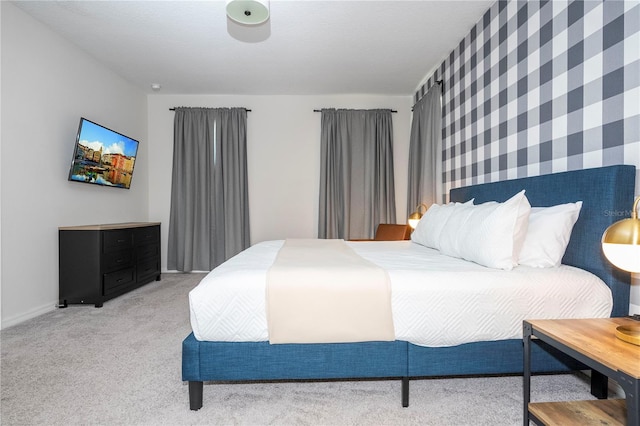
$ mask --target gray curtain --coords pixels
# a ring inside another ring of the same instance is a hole
[[[246,146],[246,110],[242,108],[175,108],[174,143],[167,269],[182,271],[208,271],[250,246]]]
[[[441,124],[442,120],[441,89],[440,84],[434,84],[420,100],[414,105],[410,137],[408,176],[407,211],[408,215],[415,211],[417,206],[422,203],[428,206],[434,203],[443,203],[442,178],[442,131]]]
[[[373,238],[376,226],[380,223],[396,223],[393,160],[393,133],[391,110],[347,110],[323,109],[321,119],[321,164],[318,238],[341,238],[346,239]]]

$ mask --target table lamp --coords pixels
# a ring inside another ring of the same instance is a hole
[[[638,207],[640,203],[640,197],[637,197],[634,202],[630,218],[617,221],[606,229],[602,237],[602,246],[604,254],[611,263],[622,270],[628,271],[634,274],[640,273],[640,219],[638,219]],[[638,345],[640,345],[640,325],[633,326],[619,326],[616,330],[616,336],[625,341]]]
[[[408,219],[408,223],[412,229],[415,229],[418,223],[423,215],[428,209],[427,205],[423,203],[420,204],[416,206],[416,211],[415,211],[410,215]],[[424,212],[420,212],[422,208],[424,208]]]

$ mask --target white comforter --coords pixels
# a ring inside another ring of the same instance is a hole
[[[609,317],[613,304],[610,290],[599,278],[588,272],[568,266],[541,269],[519,266],[510,271],[491,269],[473,263],[443,255],[436,251],[409,241],[387,242],[353,242],[347,243],[362,257],[386,269],[391,279],[393,321],[397,340],[404,340],[422,346],[450,346],[471,342],[521,338],[523,319]],[[189,295],[191,324],[196,339],[207,341],[269,341],[265,309],[266,273],[284,241],[268,241],[253,246],[211,271]]]

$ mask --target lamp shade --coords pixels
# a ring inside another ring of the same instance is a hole
[[[228,0],[226,4],[226,12],[229,18],[236,22],[247,25],[255,25],[263,23],[269,18],[269,0]]]
[[[420,210],[424,207],[424,211],[426,212],[428,208],[426,204],[422,203],[420,205],[416,206],[416,211],[415,211],[409,216],[408,221],[409,226],[413,229],[415,229],[418,223],[422,217],[424,213],[423,214]]]
[[[634,273],[640,273],[640,222],[637,211],[640,200],[639,196],[634,202],[631,214],[631,218],[618,221],[613,224],[606,229],[602,237],[602,245],[604,254],[610,262],[619,268]]]
[[[412,229],[415,229],[417,225],[420,220],[422,215],[420,213],[416,212],[415,212],[411,214],[408,219],[408,223]]]

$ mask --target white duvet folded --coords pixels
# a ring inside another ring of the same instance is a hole
[[[437,251],[408,241],[348,243],[357,254],[386,270],[391,280],[393,321],[396,339],[424,346],[452,346],[469,342],[522,338],[522,323],[523,319],[609,317],[613,305],[610,289],[598,278],[589,272],[563,265],[557,268],[535,268],[519,266],[510,271],[491,269],[473,263],[443,255]],[[191,324],[196,339],[210,341],[269,341],[265,309],[266,274],[284,241],[270,241],[254,245],[211,271],[189,295]]]
[[[395,340],[391,306],[391,289],[389,277],[384,269],[361,257],[341,239],[287,239],[267,273],[266,309],[269,339],[270,343],[332,343]]]

